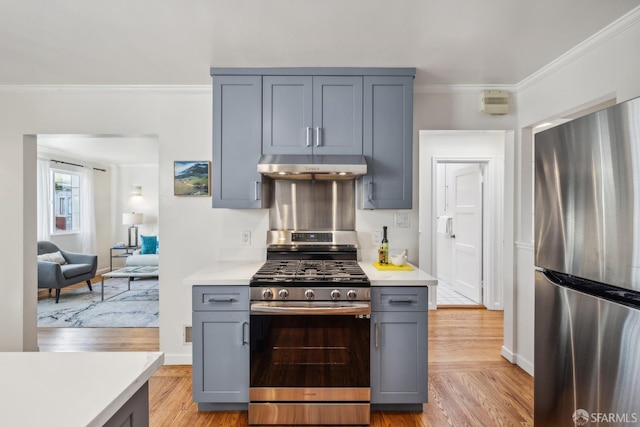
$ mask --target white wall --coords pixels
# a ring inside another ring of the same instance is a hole
[[[113,220],[110,224],[112,228],[110,245],[122,242],[127,244],[129,226],[122,224],[122,214],[128,212],[143,213],[143,224],[138,225],[138,235],[156,235],[160,239],[159,208],[159,166],[156,159],[148,159],[151,163],[135,165],[116,165],[112,168],[114,172],[112,183],[114,190],[114,201],[111,207],[111,213]],[[140,186],[142,190],[142,196],[131,195],[133,186]],[[114,267],[124,265],[124,259],[114,259]],[[140,236],[137,243],[141,243]]]
[[[532,159],[531,152],[532,136],[531,127],[579,111],[613,98],[620,102],[640,96],[640,57],[637,53],[640,40],[640,8],[636,10],[613,27],[597,35],[521,84],[518,91],[518,120],[520,127],[520,137],[517,145],[518,211],[516,255],[516,285],[513,296],[513,323],[504,327],[513,328],[513,347],[502,351],[505,355],[529,372],[533,374],[534,289],[534,258],[531,229],[532,193]]]

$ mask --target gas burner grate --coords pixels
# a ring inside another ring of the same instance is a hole
[[[253,277],[251,283],[261,283],[295,281],[308,283],[313,282],[320,283],[325,282],[329,283],[334,282],[356,282],[364,284],[368,284],[368,278],[356,261],[350,260],[267,260],[264,264]]]

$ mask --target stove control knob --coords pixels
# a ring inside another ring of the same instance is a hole
[[[304,294],[306,299],[309,300],[310,300],[314,299],[315,295],[314,291],[311,289],[307,289]]]
[[[339,300],[341,295],[339,290],[337,289],[335,289],[331,291],[330,296],[332,300]]]
[[[271,289],[267,288],[263,290],[262,295],[263,299],[272,299],[273,297],[273,292]]]
[[[356,299],[357,295],[356,291],[352,289],[347,292],[347,298],[350,300],[352,300]]]
[[[278,293],[279,297],[282,299],[286,299],[288,297],[289,293],[287,289],[280,289]]]

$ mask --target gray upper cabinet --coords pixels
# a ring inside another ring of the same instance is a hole
[[[363,78],[359,76],[263,76],[263,138],[262,153],[267,154],[363,154],[363,132],[362,128],[363,114]]]
[[[262,76],[241,76],[217,75],[213,77],[213,135],[212,206],[218,208],[261,208],[261,176],[257,172],[256,166],[261,155],[262,135]]]
[[[368,174],[362,178],[362,189],[358,207],[366,209],[412,209],[413,97],[413,76],[364,76],[364,152],[368,166]]]

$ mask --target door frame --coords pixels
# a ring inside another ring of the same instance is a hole
[[[498,310],[503,310],[503,302],[498,306],[490,303],[495,300],[494,295],[502,295],[503,290],[502,281],[502,271],[495,259],[502,259],[502,247],[496,243],[502,240],[496,237],[502,235],[502,229],[494,226],[491,220],[499,216],[497,223],[503,224],[503,210],[496,210],[494,205],[491,201],[498,200],[503,203],[504,196],[495,192],[495,183],[501,181],[497,167],[497,159],[492,156],[466,157],[452,156],[432,156],[431,177],[431,236],[436,236],[437,226],[437,190],[438,182],[437,165],[441,163],[472,164],[477,164],[481,166],[483,183],[482,204],[483,213],[482,218],[482,288],[482,304],[489,309]],[[432,275],[437,277],[437,239],[431,238],[431,253]]]

